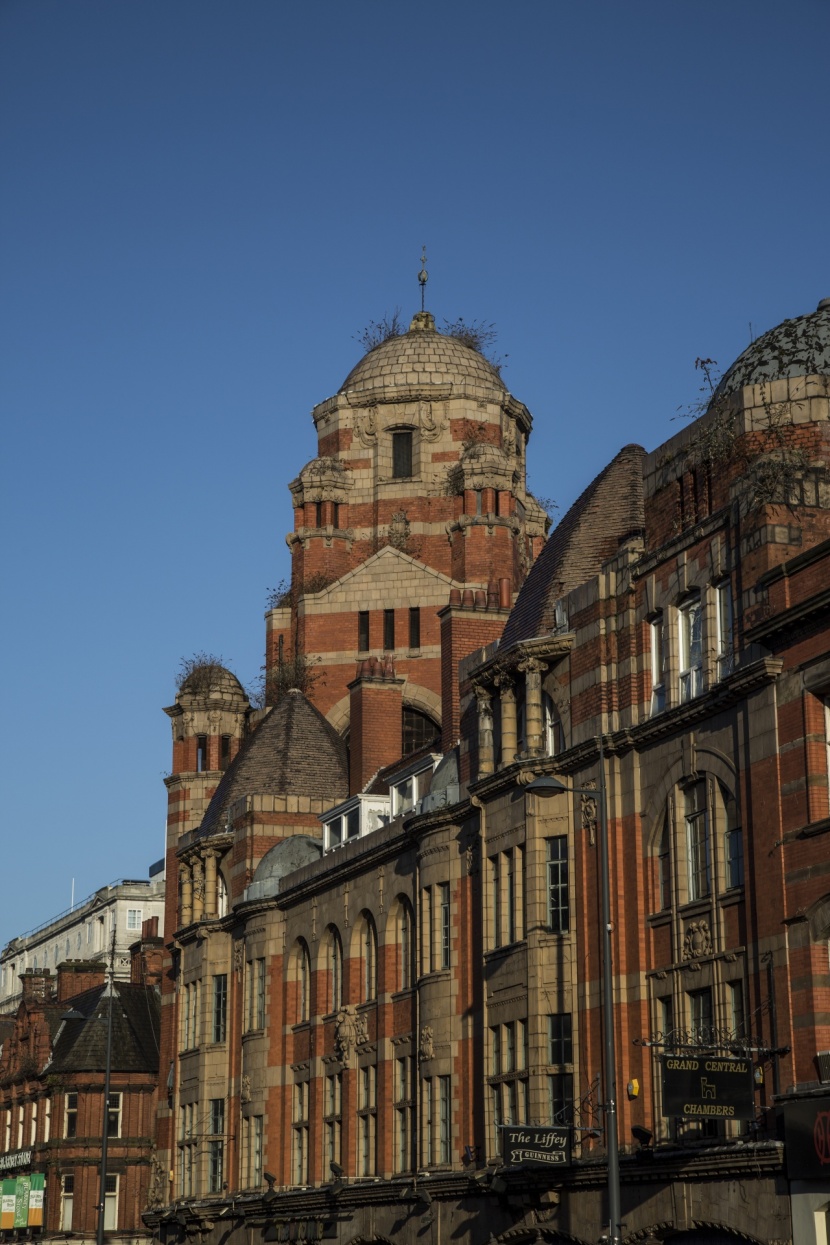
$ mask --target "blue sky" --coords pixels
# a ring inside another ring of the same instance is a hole
[[[676,430],[671,418],[697,395],[694,358],[710,355],[726,367],[756,334],[830,296],[827,65],[830,13],[826,0],[518,1],[319,1],[296,5],[269,0],[0,0],[0,200],[4,570],[3,767],[6,877],[0,943],[68,906],[73,878],[78,897],[119,876],[141,877],[162,852],[170,731],[160,707],[172,703],[178,659],[203,648],[223,655],[246,682],[263,661],[265,592],[288,573],[289,481],[315,450],[310,407],[335,392],[361,352],[355,337],[368,322],[399,306],[406,318],[417,308],[420,245],[428,245],[428,306],[436,316],[495,322],[508,386],[536,416],[529,454],[531,486],[565,508],[621,445],[636,440],[651,449]]]

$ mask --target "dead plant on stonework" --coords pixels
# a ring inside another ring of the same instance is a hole
[[[405,331],[401,310],[398,306],[391,314],[387,313],[378,321],[371,321],[355,338],[361,345],[366,353],[371,351],[391,339],[401,336]]]
[[[175,681],[177,691],[181,691],[187,682],[189,692],[199,695],[206,695],[223,685],[227,664],[222,656],[200,651],[187,658],[181,658]]]
[[[263,666],[255,687],[251,689],[250,699],[254,707],[262,708],[267,704],[276,705],[290,690],[298,690],[307,695],[316,684],[325,678],[325,673],[318,668],[322,659],[318,657],[311,658],[300,651],[288,657],[284,657],[278,660],[276,665],[268,672]]]
[[[761,396],[764,413],[761,426],[746,434],[741,431],[738,412],[730,394],[720,392],[720,378],[715,360],[698,357],[694,366],[704,375],[699,398],[676,417],[699,421],[685,450],[689,465],[710,474],[734,466],[747,477],[742,501],[747,512],[756,511],[767,505],[777,504],[790,506],[797,503],[803,473],[808,466],[808,458],[800,447],[793,445],[786,430],[794,424],[792,400],[774,402],[767,396]],[[767,381],[761,385],[762,395],[769,393]]]
[[[336,579],[335,575],[325,572],[318,572],[308,578],[301,592],[296,592],[289,579],[282,579],[275,588],[268,590],[266,596],[266,610],[291,607],[300,595],[312,595],[325,589]]]
[[[498,336],[498,332],[495,325],[481,320],[465,321],[461,316],[454,321],[443,320],[443,334],[454,338],[469,348],[481,354],[500,376],[508,355],[496,355],[493,349]]]

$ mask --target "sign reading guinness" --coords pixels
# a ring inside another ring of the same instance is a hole
[[[547,1168],[553,1166],[568,1166],[571,1160],[569,1127],[502,1126],[503,1162],[505,1166],[514,1167],[521,1165]]]
[[[754,1083],[750,1059],[702,1055],[662,1055],[662,1112],[664,1116],[681,1116],[710,1119],[755,1119]]]

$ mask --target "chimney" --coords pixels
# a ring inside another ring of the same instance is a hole
[[[106,968],[104,963],[96,961],[70,960],[62,963],[58,966],[57,981],[58,986],[57,997],[58,1002],[63,1002],[74,997],[87,990],[104,984]]]
[[[44,1003],[50,1001],[54,994],[54,982],[49,969],[26,969],[24,973],[20,975],[22,986],[22,1000],[28,1002],[39,1002]]]
[[[378,770],[400,759],[403,747],[402,732],[402,691],[404,680],[397,677],[391,657],[381,660],[375,657],[358,662],[357,678],[349,684],[350,702],[350,794],[355,794],[363,790],[370,779]]]
[[[148,986],[160,986],[162,977],[163,940],[158,934],[158,916],[143,920],[141,938],[130,946],[131,964],[130,980],[132,984],[138,984]]]
[[[476,650],[486,647],[501,636],[512,605],[509,580],[490,581],[487,590],[451,590],[449,603],[439,614],[441,627],[442,751],[447,752],[453,748],[460,737],[461,699],[458,677],[459,663]]]

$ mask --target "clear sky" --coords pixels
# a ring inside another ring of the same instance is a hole
[[[730,363],[754,335],[830,296],[828,65],[830,10],[827,0],[442,0],[305,0],[0,0],[0,199],[4,585],[2,664],[3,897],[0,944],[69,906],[73,877],[77,898],[120,876],[141,877],[161,854],[171,730],[160,708],[172,702],[179,658],[202,648],[221,654],[246,682],[262,665],[265,593],[288,573],[289,481],[316,450],[309,409],[336,391],[362,351],[355,339],[367,322],[399,307],[407,319],[417,307],[420,246],[429,253],[428,307],[437,316],[495,322],[509,389],[534,412],[530,485],[565,508],[621,445],[636,440],[651,449],[675,431],[677,409],[697,396],[696,356]]]

